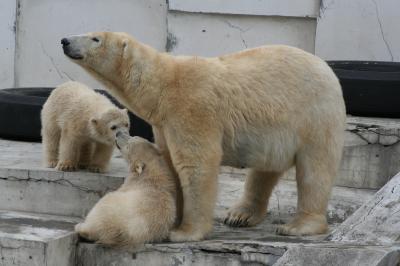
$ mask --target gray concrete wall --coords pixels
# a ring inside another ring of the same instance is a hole
[[[143,0],[89,1],[67,0],[1,0],[0,7],[0,88],[16,86],[53,86],[71,79],[81,81],[98,88],[102,87],[77,66],[73,64],[63,55],[59,44],[60,38],[66,35],[98,30],[125,31],[133,35],[139,40],[153,46],[162,51],[167,50],[175,54],[186,54],[210,56],[233,52],[239,50],[265,44],[286,44],[296,46],[318,55],[325,59],[344,59],[400,61],[400,42],[399,17],[400,0],[304,0],[300,1],[282,0],[168,0]]]
[[[400,0],[322,0],[321,12],[318,21],[315,50],[316,54],[325,59],[332,60],[365,60],[388,61],[400,61]]]
[[[60,41],[63,36],[92,31],[124,31],[133,35],[139,40],[161,50],[165,49],[166,33],[166,14],[167,5],[165,0],[121,0],[109,1],[105,0],[93,1],[63,0],[1,0],[0,5],[0,63],[0,88],[14,86],[18,87],[29,86],[55,86],[68,80],[78,80],[100,89],[102,86],[64,56],[61,48]],[[15,22],[17,31],[12,28]]]
[[[174,54],[196,55],[207,56],[216,56],[242,50],[267,44],[285,44],[298,47],[310,52],[314,53],[314,43],[316,20],[291,17],[284,17],[242,16],[222,14],[208,14],[177,12],[173,11],[168,13],[168,50]]]
[[[0,88],[12,87],[14,82],[14,64],[15,42],[15,20],[16,0],[2,0],[0,3],[0,68]]]

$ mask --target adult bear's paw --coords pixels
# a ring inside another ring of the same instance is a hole
[[[256,207],[249,204],[238,203],[240,204],[235,205],[229,209],[225,218],[224,221],[225,224],[232,227],[249,227],[254,226],[260,223],[264,218],[265,214],[265,210],[258,210],[261,209]]]
[[[310,214],[306,214],[302,213],[294,218],[293,221],[283,225],[278,226],[275,233],[282,235],[293,235],[295,236],[308,235],[325,234],[328,230],[328,225],[326,221],[326,217],[324,215]]]

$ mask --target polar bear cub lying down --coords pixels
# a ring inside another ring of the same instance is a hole
[[[68,82],[59,86],[52,92],[44,105],[41,113],[43,146],[45,159],[45,166],[57,169],[63,171],[74,171],[79,167],[86,168],[94,172],[105,172],[111,157],[115,144],[115,132],[122,130],[128,132],[129,126],[129,119],[126,108],[123,110],[116,107],[109,99],[80,83],[76,82]]]
[[[103,244],[130,250],[140,247],[144,243],[159,241],[167,237],[176,220],[176,205],[175,201],[176,189],[173,173],[164,158],[155,145],[140,137],[130,137],[126,134],[117,133],[117,145],[129,166],[130,174],[125,180],[124,184],[116,191],[107,194],[94,206],[87,216],[84,222],[76,225],[75,230],[83,238]]]

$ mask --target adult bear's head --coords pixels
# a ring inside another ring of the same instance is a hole
[[[106,88],[116,99],[130,110],[143,119],[150,123],[155,123],[156,116],[156,112],[159,108],[161,91],[167,84],[173,83],[174,73],[174,62],[169,54],[159,53],[154,49],[137,41],[129,35],[125,33],[115,32],[94,32],[81,35],[70,36],[62,39],[61,42],[64,52],[73,62],[78,64],[106,86]]]
[[[76,63],[80,65],[90,72],[94,72],[99,75],[103,76],[107,76],[108,73],[113,72],[114,75],[121,70],[124,59],[129,56],[126,49],[132,39],[127,33],[107,32],[94,32],[81,35],[70,36],[62,39],[61,42],[65,56],[66,55]]]

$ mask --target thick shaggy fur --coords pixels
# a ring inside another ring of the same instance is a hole
[[[175,56],[158,52],[123,33],[98,32],[68,37],[69,44],[64,46],[64,53],[105,84],[110,92],[129,109],[152,125],[157,144],[178,174],[182,189],[184,202],[182,224],[169,235],[172,241],[200,240],[212,230],[213,212],[217,189],[217,177],[220,164],[251,169],[247,178],[243,198],[230,209],[225,220],[229,226],[251,226],[260,223],[265,215],[269,197],[280,176],[291,167],[295,165],[298,190],[298,207],[297,214],[293,221],[279,227],[278,234],[305,235],[323,233],[327,231],[326,210],[332,185],[341,159],[345,121],[345,108],[340,85],[336,76],[324,61],[313,55],[296,48],[285,46],[264,46],[214,58]]]
[[[155,145],[142,138],[136,137],[130,139],[128,144],[120,149],[130,168],[130,174],[126,179],[124,183],[117,191],[109,193],[98,202],[89,213],[84,222],[77,225],[75,229],[82,237],[103,244],[133,250],[139,247],[144,243],[159,241],[166,238],[175,222],[176,216],[175,197],[176,193],[175,189],[174,174]]]
[[[104,96],[97,93],[83,84],[76,82],[68,82],[59,86],[53,91],[44,105],[41,113],[43,146],[44,154],[44,162],[46,167],[54,167],[58,170],[63,171],[74,171],[79,167],[86,168],[94,172],[105,172],[111,157],[115,141],[115,131],[123,129],[128,130],[129,126],[129,118],[126,110],[119,109]]]

